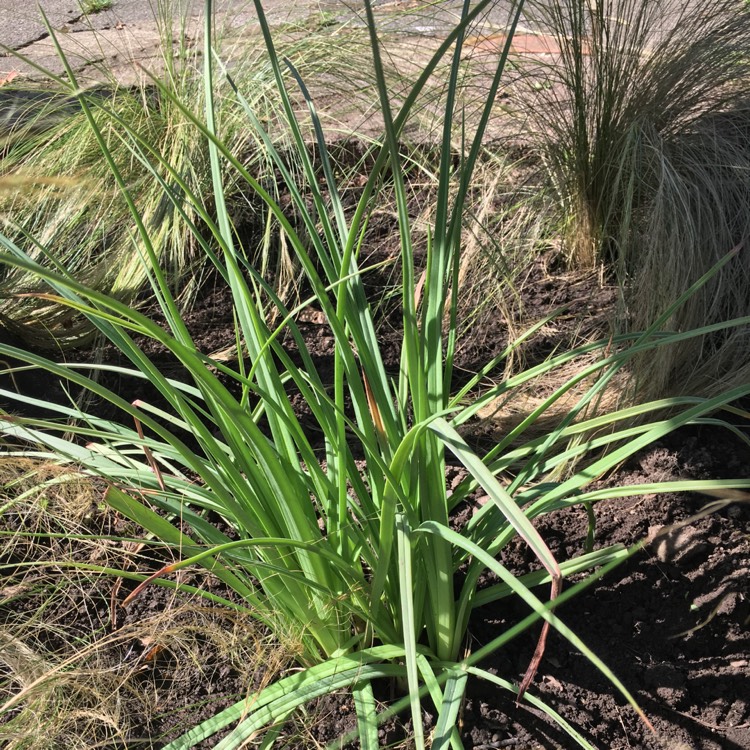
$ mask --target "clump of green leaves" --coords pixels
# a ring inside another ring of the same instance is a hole
[[[6,237],[2,262],[45,280],[55,300],[85,315],[132,363],[119,371],[151,383],[159,401],[131,400],[88,377],[76,363],[61,363],[0,343],[0,354],[39,367],[111,404],[123,418],[105,419],[74,406],[32,400],[49,418],[0,415],[1,433],[32,452],[77,465],[108,482],[107,503],[173,548],[179,559],[141,582],[126,603],[148,583],[176,586],[170,574],[187,566],[201,565],[240,597],[240,606],[274,629],[300,636],[302,669],[196,727],[167,747],[188,748],[230,724],[235,726],[216,748],[238,748],[261,732],[270,748],[286,716],[310,699],[347,687],[354,692],[361,746],[377,748],[378,722],[393,711],[411,710],[417,748],[426,746],[420,704],[426,697],[438,708],[431,747],[462,747],[456,721],[469,674],[498,684],[545,711],[582,747],[591,747],[578,731],[533,695],[533,679],[551,626],[597,665],[642,716],[628,691],[553,610],[633,553],[617,545],[558,562],[533,526],[537,516],[610,497],[676,489],[672,484],[591,489],[592,482],[648,444],[750,392],[748,384],[710,400],[682,398],[591,416],[586,410],[632,356],[706,332],[658,333],[674,307],[641,335],[624,336],[563,353],[498,385],[480,399],[469,398],[475,385],[498,366],[513,347],[460,388],[454,388],[455,323],[466,199],[511,42],[498,58],[479,123],[456,160],[451,149],[455,128],[464,128],[456,99],[462,42],[469,27],[487,7],[487,0],[465,5],[462,16],[394,113],[370,2],[365,5],[385,133],[354,208],[345,208],[313,101],[295,65],[279,57],[260,1],[256,7],[281,105],[305,179],[301,188],[243,91],[213,55],[211,2],[206,3],[205,119],[175,100],[174,104],[207,144],[212,180],[211,201],[206,201],[133,129],[124,130],[130,148],[168,195],[176,213],[185,218],[185,204],[197,213],[212,242],[190,222],[195,239],[232,293],[238,348],[246,357],[233,368],[198,351],[172,294],[147,225],[86,97],[79,97],[84,114],[133,216],[133,232],[164,322],[160,324],[110,296],[37,263]],[[412,107],[442,57],[449,54],[436,214],[428,235],[424,271],[418,274],[416,236],[410,217],[399,138]],[[311,296],[289,310],[237,241],[226,205],[224,179],[234,169],[278,221],[302,271]],[[367,296],[362,261],[368,217],[386,183],[395,195],[400,247],[402,334],[399,372],[388,372],[378,338],[373,299]],[[511,396],[523,383],[594,351],[602,356],[562,385],[488,453],[480,457],[467,443],[460,430],[490,399]],[[215,106],[216,68],[231,82],[250,128],[268,152],[302,229],[222,138]],[[462,654],[471,609],[513,594],[529,606],[528,616],[470,655]],[[477,667],[481,660],[538,623],[542,625],[538,650],[520,684]],[[323,380],[296,320],[308,306],[323,316],[334,340],[332,382]],[[530,546],[542,569],[517,578],[495,558],[518,535]],[[540,437],[527,438],[527,429],[581,382],[593,382],[566,416]],[[169,350],[189,377],[177,382],[158,370],[136,337]],[[385,676],[407,686],[405,696],[377,715],[372,682]],[[287,86],[300,91],[309,108],[320,169],[314,163]],[[450,527],[456,505],[479,488],[489,500],[460,531]],[[446,454],[454,456],[467,470],[467,478],[450,494],[446,486]],[[289,401],[292,390],[306,401],[311,415],[303,423]],[[479,592],[477,581],[489,569],[499,582]],[[560,593],[563,578],[588,571],[589,575]],[[559,480],[557,469],[576,461],[577,470]],[[712,275],[712,270],[674,304],[680,304]],[[232,531],[231,535],[209,521],[218,515]],[[670,405],[683,410],[667,420],[660,416]],[[518,3],[509,22],[514,30],[522,9]],[[682,482],[681,489],[722,485]],[[456,590],[456,571],[464,566],[464,576]],[[23,399],[7,388],[1,398]],[[531,589],[547,584],[549,597]]]
[[[112,0],[83,0],[81,7],[84,14],[88,15],[108,10],[112,7]]]

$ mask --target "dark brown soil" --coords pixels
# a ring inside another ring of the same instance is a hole
[[[652,733],[595,668],[562,637],[551,634],[544,660],[531,691],[549,703],[598,749],[743,750],[750,749],[750,505],[741,501],[696,520],[689,520],[712,498],[658,495],[601,502],[597,507],[596,545],[634,544],[666,526],[688,522],[652,544],[559,611],[561,618],[608,664],[641,704],[656,731]],[[112,605],[112,580],[99,578],[96,584],[77,586],[54,614],[55,627],[41,631],[40,642],[51,654],[66,654],[72,632],[102,639],[98,667],[127,679],[133,689],[126,701],[129,716],[123,744],[113,739],[107,747],[156,748],[245,695],[270,677],[267,654],[253,665],[231,656],[216,632],[237,632],[237,627],[251,627],[237,613],[198,605],[157,586],[150,586],[126,612]],[[736,438],[713,428],[684,430],[637,456],[607,481],[630,484],[678,478],[750,477],[750,450]],[[460,729],[465,748],[572,748],[576,744],[538,710],[514,704],[514,696],[473,678],[461,713]],[[572,306],[555,330],[540,335],[525,354],[532,362],[596,328],[613,302],[613,293],[591,276],[572,277],[540,262],[529,271],[524,302],[527,319],[538,319],[564,303]],[[93,554],[88,546],[51,537],[32,546],[8,548],[2,559],[6,576],[0,607],[1,622],[20,631],[42,604],[43,595],[16,588],[29,578],[19,563],[31,557],[53,559],[63,553],[81,561]],[[317,747],[356,727],[351,699],[343,694],[319,702],[278,740],[277,747]],[[213,353],[234,345],[231,308],[225,288],[210,284],[187,321],[201,351]],[[584,511],[573,509],[542,518],[537,526],[560,561],[582,553],[587,527]],[[471,371],[502,350],[508,341],[501,318],[488,316],[461,342],[459,366]],[[469,648],[476,649],[528,613],[520,602],[505,600],[476,611],[471,619]],[[515,682],[521,678],[533,654],[537,633],[531,631],[480,666]],[[321,369],[331,356],[332,339],[310,310],[301,328]],[[85,522],[93,532],[137,535],[138,531],[94,508]],[[522,544],[511,544],[502,555],[505,566],[519,573],[537,567],[534,558]],[[388,367],[398,367],[397,332],[386,312],[382,329]],[[144,382],[110,378],[107,383],[129,400],[150,397]],[[408,735],[409,720],[385,724],[381,736],[383,747]],[[159,550],[132,559],[134,569],[152,569],[164,562]],[[8,512],[0,520],[3,530],[28,529],[28,517]],[[180,377],[169,358],[156,348],[148,353],[170,376]],[[31,394],[49,392],[52,384],[39,377],[28,384]],[[385,217],[373,230],[381,238],[397,236]],[[193,573],[183,580],[196,585],[214,585]],[[381,685],[381,700],[387,700],[394,686]],[[148,711],[145,696],[163,696]],[[375,289],[387,282],[387,276],[369,280]],[[129,583],[114,592],[121,601]],[[380,253],[396,253],[383,241]],[[192,632],[191,638],[177,637],[178,632]]]
[[[750,569],[750,507],[740,504],[688,524],[647,548],[559,611],[560,616],[612,669],[638,700],[657,731],[652,734],[594,667],[563,638],[552,635],[535,686],[537,692],[599,748],[738,749],[750,747],[750,701],[747,690],[750,649],[750,606],[748,580]],[[747,453],[720,435],[700,431],[682,433],[652,448],[627,465],[612,481],[623,483],[657,481],[678,477],[739,476],[748,474]],[[476,747],[573,747],[573,743],[527,709],[517,709],[509,697],[475,681],[467,705],[466,728]],[[597,506],[597,545],[619,542],[629,545],[654,534],[660,527],[691,519],[708,501],[707,497],[658,495],[603,502]],[[537,526],[560,560],[581,553],[586,531],[586,515],[581,510],[560,512],[542,519]],[[517,603],[500,609],[477,612],[471,634],[481,644],[524,611]],[[491,661],[500,674],[521,675],[534,649],[532,636]],[[531,562],[527,550],[519,546],[503,562],[519,569]]]

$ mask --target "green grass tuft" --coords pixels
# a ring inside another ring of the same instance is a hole
[[[84,0],[81,4],[81,8],[84,14],[87,15],[101,12],[112,8],[113,4],[113,0]]]
[[[557,200],[569,259],[578,266],[603,262],[624,290],[619,326],[628,331],[647,327],[702,274],[735,246],[744,248],[734,261],[668,320],[670,330],[684,330],[745,315],[750,311],[750,299],[745,291],[750,283],[750,117],[750,14],[742,1],[721,0],[693,3],[634,0],[569,0],[551,3],[528,2],[526,11],[551,35],[560,51],[549,65],[530,63],[526,70],[534,85],[528,88],[523,111],[536,124],[532,138],[544,159]],[[633,367],[641,399],[687,390],[711,394],[750,378],[750,338],[737,329],[634,360]]]
[[[149,315],[75,277],[64,268],[48,268],[22,246],[0,233],[0,262],[49,288],[56,302],[84,316],[123,355],[118,373],[149,382],[153,397],[117,393],[86,373],[93,365],[55,359],[0,341],[9,382],[31,367],[95,396],[85,406],[30,398],[9,385],[0,389],[0,399],[41,410],[42,417],[0,412],[7,456],[30,454],[79,470],[106,483],[105,502],[123,517],[144,528],[175,560],[140,581],[121,603],[129,606],[148,585],[179,588],[256,618],[274,632],[296,636],[299,668],[187,731],[164,750],[187,749],[229,727],[217,750],[235,750],[260,737],[271,748],[280,727],[295,710],[337,690],[352,690],[362,747],[377,748],[379,723],[392,713],[410,710],[416,748],[461,746],[457,721],[469,674],[499,685],[546,713],[576,745],[591,749],[590,743],[534,693],[534,678],[551,628],[584,653],[650,728],[649,721],[627,688],[556,613],[556,609],[641,548],[615,545],[558,561],[533,524],[537,517],[586,507],[594,541],[595,501],[642,493],[750,487],[750,480],[612,487],[597,481],[613,468],[684,425],[704,424],[708,416],[750,394],[747,382],[710,399],[682,395],[629,408],[591,409],[634,357],[750,323],[750,316],[715,326],[667,334],[661,330],[688,303],[737,259],[726,253],[677,297],[642,332],[622,334],[558,353],[477,396],[479,383],[502,368],[519,341],[459,385],[454,378],[465,244],[477,213],[472,201],[512,33],[495,62],[482,107],[467,120],[459,96],[462,41],[490,0],[465,5],[463,14],[408,89],[392,95],[370,1],[366,2],[371,61],[384,136],[371,144],[369,168],[352,201],[345,196],[328,145],[325,128],[303,76],[293,61],[280,55],[260,1],[255,2],[280,116],[292,148],[282,151],[275,142],[274,123],[213,51],[213,3],[206,1],[202,112],[181,100],[166,86],[156,86],[190,130],[193,141],[204,145],[210,179],[209,195],[169,189],[179,172],[122,119],[120,138],[112,139],[107,120],[79,93],[77,79],[63,56],[71,91],[132,218],[132,239],[147,275],[158,315]],[[201,220],[190,224],[191,235],[230,292],[238,351],[242,356],[231,365],[202,353],[182,315],[157,241],[160,233],[139,209],[137,189],[156,183],[170,206],[184,215],[183,201]],[[281,229],[309,296],[289,309],[233,227],[227,194],[238,181],[249,188]],[[449,84],[443,90],[436,200],[426,231],[416,226],[408,199],[412,161],[402,148],[402,132],[442,60]],[[383,291],[368,289],[368,225],[385,194],[393,207],[399,249],[399,343],[378,338],[377,315]],[[496,399],[510,400],[544,374],[564,373],[563,383],[537,401],[535,408],[480,456],[462,434],[475,416]],[[516,596],[528,607],[528,616],[497,634],[497,638],[466,655],[467,628],[472,609],[505,597]],[[252,172],[225,136],[221,108],[224,91],[243,113],[245,126],[274,164],[271,184]],[[531,628],[540,626],[538,649],[519,684],[476,667],[485,658]],[[540,570],[517,577],[498,560],[513,539],[523,540]],[[332,343],[325,368],[303,335],[302,312],[313,312]],[[229,592],[223,596],[181,583],[175,574],[188,569],[217,577]],[[373,682],[385,678],[404,689],[386,710],[376,711]],[[452,511],[476,491],[487,497],[466,524],[452,529]],[[122,143],[150,176],[134,187],[115,146]],[[156,367],[154,348],[170,353],[185,380],[176,380]],[[431,738],[422,729],[422,707],[426,699],[436,708],[436,723]],[[450,456],[467,470],[450,491],[445,475]],[[488,571],[498,581],[479,592],[479,582]],[[710,416],[712,425],[738,432],[728,421]],[[386,367],[386,357],[396,350],[399,367]],[[97,401],[107,403],[108,418],[94,412]],[[521,15],[517,4],[510,20],[512,32]],[[292,401],[306,403],[306,414],[294,409]]]

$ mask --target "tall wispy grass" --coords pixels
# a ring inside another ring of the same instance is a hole
[[[8,750],[82,750],[109,745],[125,746],[136,737],[148,737],[149,748],[166,744],[164,732],[194,711],[194,682],[196,663],[239,674],[242,687],[222,685],[208,700],[239,699],[254,678],[267,684],[292,662],[295,644],[281,641],[254,622],[250,614],[211,605],[201,596],[188,596],[166,591],[160,610],[148,609],[126,613],[111,604],[122,580],[110,576],[102,568],[136,572],[147,554],[159,549],[157,540],[124,539],[123,519],[101,506],[101,492],[96,483],[75,470],[31,459],[12,460],[5,456],[0,467],[0,568],[4,580],[0,592],[0,744]],[[169,680],[161,680],[153,667],[158,658],[169,667]]]
[[[621,326],[632,331],[646,327],[733,246],[746,245],[750,235],[750,56],[750,14],[746,3],[733,0],[709,0],[700,4],[638,0],[566,0],[548,3],[530,1],[526,12],[553,38],[559,50],[548,65],[537,62],[528,70],[531,86],[524,99],[524,116],[534,123],[534,139],[545,160],[559,204],[569,258],[577,264],[605,263],[625,289]],[[747,335],[739,330],[668,349],[635,362],[640,393],[654,396],[687,388],[714,394],[727,385],[748,380],[750,353]],[[747,314],[750,263],[746,249],[676,313],[669,325],[682,330]]]
[[[130,225],[130,210],[78,101],[51,72],[39,69],[52,87],[43,89],[26,84],[0,89],[6,116],[0,172],[0,213],[5,233],[41,263],[66,270],[82,282],[133,304],[148,287],[147,274]],[[198,112],[204,105],[204,88],[200,77],[202,48],[192,41],[188,3],[157,2],[153,11],[163,41],[161,69],[141,76],[138,85],[122,86],[104,69],[106,83],[87,89],[86,97],[124,183],[133,194],[155,251],[182,309],[189,307],[204,275],[204,252],[189,225],[201,220],[180,186],[181,181],[195,195],[209,196],[212,192],[207,144],[179,107]],[[94,330],[85,318],[33,294],[42,289],[34,279],[19,269],[6,271],[0,281],[0,325],[39,349],[81,346],[90,343]],[[348,32],[345,50],[332,30],[301,30],[289,27],[279,48],[308,79],[332,81],[354,101],[366,96],[367,66],[359,74],[356,88],[342,76],[342,59],[356,60],[356,49],[367,45],[363,32]],[[294,144],[278,108],[274,78],[261,44],[238,44],[230,35],[223,46],[217,38],[217,48],[226,50],[227,63],[280,152]],[[257,246],[246,248],[259,266],[277,279],[276,291],[283,296],[293,282],[292,262],[281,242],[269,247],[278,229],[260,201],[247,202],[247,188],[236,175],[225,175],[226,195],[234,219],[265,228],[255,231]],[[224,142],[258,178],[272,183],[273,165],[263,144],[247,126],[231,90],[224,84],[217,91],[213,103]],[[173,178],[164,168],[156,181],[139,155],[133,153],[123,132],[133,132],[176,172]]]
[[[116,371],[150,382],[157,395],[148,401],[134,393],[116,393],[85,375],[86,363],[60,362],[1,343],[0,355],[41,369],[106,401],[122,418],[109,420],[79,407],[40,400],[31,402],[49,417],[0,414],[0,429],[17,453],[52,459],[106,480],[108,504],[170,546],[179,560],[147,576],[123,603],[133,601],[147,584],[176,586],[172,573],[199,564],[234,593],[222,603],[248,611],[268,626],[300,638],[299,670],[191,730],[167,747],[186,748],[233,724],[217,749],[238,748],[261,735],[263,746],[272,747],[284,721],[298,706],[344,687],[353,690],[362,748],[378,747],[378,722],[393,711],[410,710],[416,747],[461,748],[457,719],[469,675],[491,681],[546,712],[580,747],[592,747],[582,733],[534,695],[533,682],[551,626],[596,664],[647,722],[633,696],[553,610],[634,553],[617,545],[558,562],[534,527],[535,517],[581,505],[589,509],[598,499],[664,491],[748,486],[748,481],[694,482],[592,489],[591,484],[638,450],[685,424],[732,425],[710,415],[750,392],[748,384],[711,399],[684,397],[587,417],[587,408],[634,355],[735,325],[736,321],[697,331],[662,333],[658,329],[676,309],[733,258],[725,257],[646,330],[567,352],[501,383],[480,399],[472,399],[473,386],[503,363],[513,346],[460,388],[454,387],[455,330],[467,200],[495,97],[502,82],[509,45],[498,56],[481,115],[457,154],[450,145],[464,126],[456,99],[463,37],[488,2],[470,3],[395,112],[386,80],[372,6],[366,1],[373,67],[385,131],[354,207],[344,206],[319,119],[300,72],[277,52],[260,1],[256,6],[271,69],[304,178],[301,187],[237,81],[228,78],[252,130],[271,158],[290,207],[285,209],[225,142],[214,96],[218,80],[228,75],[212,48],[212,5],[206,2],[205,114],[174,104],[207,145],[213,184],[206,202],[131,128],[122,138],[168,195],[176,213],[185,219],[184,201],[196,211],[212,242],[192,223],[192,234],[232,293],[238,350],[247,355],[233,368],[197,350],[172,294],[146,222],[86,96],[79,96],[87,120],[131,212],[131,225],[164,325],[68,275],[42,266],[8,237],[0,237],[3,264],[37,276],[51,288],[46,298],[84,314],[132,363]],[[424,267],[419,268],[399,135],[435,67],[447,55],[450,74],[444,102],[436,210],[429,230]],[[240,246],[227,209],[224,182],[232,170],[257,194],[283,231],[311,293],[290,310]],[[366,293],[367,223],[385,185],[395,198],[400,254],[401,366],[388,370],[377,334],[376,304]],[[601,356],[565,382],[485,455],[479,456],[461,435],[467,424],[492,398],[507,397],[535,377],[593,352]],[[513,594],[528,604],[528,616],[467,656],[466,631],[472,609]],[[482,660],[524,632],[541,624],[538,647],[525,675],[496,675],[480,667]],[[326,380],[296,320],[307,307],[323,318],[334,341],[332,377]],[[517,536],[529,545],[541,569],[516,578],[495,558]],[[565,415],[539,437],[527,431],[573,388],[592,382]],[[170,379],[154,365],[145,345],[169,351],[186,372],[185,382]],[[372,683],[381,678],[393,678],[405,694],[378,715]],[[452,511],[476,490],[489,498],[462,529],[452,528]],[[288,88],[307,98],[318,160],[314,162]],[[446,486],[446,457],[449,453],[467,469],[467,477],[450,493]],[[421,707],[426,699],[436,707],[436,724],[426,738]],[[291,407],[290,394],[300,395],[310,411],[304,419]],[[498,583],[479,591],[478,583],[485,570],[496,574]],[[0,398],[30,403],[7,387]],[[561,594],[563,578],[584,574]],[[522,9],[519,2],[509,18],[512,32]],[[577,468],[560,479],[558,469],[575,461]],[[678,411],[668,420],[657,416],[669,405]],[[21,379],[24,366],[4,370]],[[68,67],[71,91],[78,91],[75,77]]]

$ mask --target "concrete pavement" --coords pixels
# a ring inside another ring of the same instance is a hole
[[[200,37],[204,0],[112,0],[111,9],[86,15],[77,0],[41,0],[41,6],[74,68],[84,81],[102,80],[105,67],[124,83],[131,83],[137,75],[135,63],[158,71],[163,54],[165,31],[169,26],[164,17],[163,8],[171,8],[174,15],[172,37],[185,33],[194,41]],[[385,33],[400,37],[439,38],[454,25],[460,14],[462,0],[373,0],[378,22]],[[35,3],[29,3],[20,9],[18,0],[0,0],[0,16],[7,21],[0,28],[0,44],[15,50],[57,74],[62,73],[62,67]],[[325,25],[343,25],[347,27],[363,27],[365,23],[362,3],[339,0],[264,0],[264,10],[273,26],[316,28]],[[248,37],[256,27],[256,16],[253,3],[246,0],[216,0],[217,24],[224,25],[227,38]],[[482,21],[484,28],[499,30],[506,27],[512,0],[497,0]],[[6,53],[0,57],[0,80],[12,70],[24,78],[39,78],[33,67]]]
[[[172,3],[161,0],[113,0],[110,9],[86,15],[77,0],[41,0],[40,5],[75,71],[85,80],[101,80],[105,69],[112,72],[122,83],[130,83],[136,76],[136,64],[155,70],[160,69],[165,37],[187,34],[194,38],[200,35],[204,0],[178,0]],[[7,20],[0,28],[0,44],[16,51],[57,74],[62,73],[62,67],[40,13],[34,2],[20,9],[18,0],[0,0],[0,17]],[[236,31],[252,22],[251,3],[223,1],[219,10]],[[0,60],[0,80],[10,72],[24,78],[40,78],[34,67],[7,53]],[[306,6],[313,3],[303,0],[293,4],[295,18],[306,18]],[[167,19],[165,9],[170,9],[173,18]]]

